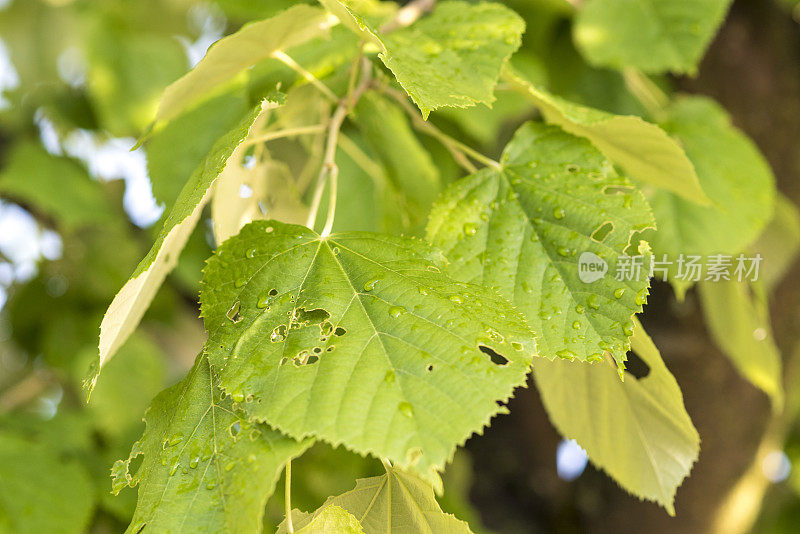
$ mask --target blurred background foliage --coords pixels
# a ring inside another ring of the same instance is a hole
[[[98,326],[107,306],[152,243],[157,222],[214,141],[237,121],[243,111],[279,86],[303,90],[292,70],[257,65],[245,79],[170,123],[141,149],[129,151],[151,123],[161,92],[200,59],[211,43],[251,20],[264,18],[296,2],[275,0],[0,0],[0,532],[119,532],[128,524],[135,504],[135,489],[111,497],[109,471],[114,460],[125,457],[143,429],[142,415],[154,395],[183,376],[204,342],[197,304],[199,273],[214,244],[209,219],[205,218],[137,331],[109,364],[88,406],[80,384],[97,350]],[[789,386],[786,412],[771,417],[767,399],[736,375],[724,360],[703,361],[714,350],[698,319],[698,304],[692,293],[679,305],[666,287],[655,288],[663,305],[648,308],[645,322],[684,389],[688,409],[704,440],[700,463],[677,500],[678,519],[671,520],[653,504],[638,503],[589,466],[580,448],[556,436],[534,392],[523,391],[512,405],[512,412],[461,452],[446,473],[443,507],[469,522],[476,532],[633,532],[648,523],[656,531],[706,532],[730,519],[736,525],[741,506],[755,507],[756,532],[795,533],[800,517],[800,439],[797,393]],[[795,20],[798,2],[792,0],[740,0],[694,79],[659,78],[659,85],[714,95],[730,110],[737,124],[754,137],[773,165],[782,191],[797,203],[800,190],[800,69],[800,27]],[[617,72],[589,67],[573,45],[570,19],[575,8],[565,0],[508,0],[528,22],[524,45],[514,64],[531,79],[563,97],[619,114],[646,114]],[[414,204],[432,199],[407,199],[406,210],[396,211],[392,197],[378,198],[371,179],[351,161],[363,151],[375,157],[388,181],[410,179],[401,162],[375,152],[390,120],[405,120],[366,98],[356,111],[362,127],[345,132],[352,148],[341,158],[342,180],[337,226],[341,229],[421,228]],[[294,506],[313,510],[329,496],[350,489],[355,478],[380,472],[379,463],[318,444],[295,463]],[[501,92],[493,110],[483,107],[432,114],[440,128],[495,156],[519,123],[536,115],[530,104],[511,92]],[[788,384],[797,374],[797,320],[784,319],[776,327],[776,335],[786,356]],[[338,71],[337,45],[316,42],[317,65],[304,62],[302,46],[294,58],[320,77]],[[772,316],[797,315],[799,283],[796,267],[780,291]],[[275,150],[286,173],[302,174],[301,157],[316,148],[288,142]],[[426,163],[447,182],[458,176],[458,168],[442,147],[422,138],[435,157]],[[269,502],[265,520],[266,533],[283,517],[280,495]],[[333,31],[332,41],[354,39],[349,32]],[[319,54],[319,46],[330,46],[330,54]],[[718,419],[735,430],[714,426]],[[680,333],[694,327],[694,338]]]

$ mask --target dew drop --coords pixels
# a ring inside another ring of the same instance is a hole
[[[647,289],[643,289],[638,292],[637,293],[635,297],[635,303],[638,305],[642,305],[646,303],[648,294]]]
[[[404,307],[400,306],[391,306],[388,312],[391,317],[396,318],[400,317],[402,315],[407,311]]]
[[[614,291],[614,297],[618,299],[622,297],[623,296],[625,292],[625,288],[619,288]]]
[[[407,417],[413,417],[414,413],[413,406],[409,403],[404,401],[399,404],[398,407],[401,413]]]
[[[569,349],[563,349],[561,350],[556,352],[556,356],[560,358],[572,361],[576,358],[574,352]]]
[[[476,234],[478,229],[478,225],[474,223],[465,223],[463,227],[463,231],[466,236],[472,236]]]
[[[560,219],[559,220],[564,218],[566,214],[564,209],[562,208],[556,208],[553,213],[553,215],[556,219]]]
[[[579,321],[574,321],[572,325],[573,329],[575,329],[577,330],[582,328],[582,323]]]
[[[363,287],[364,291],[369,292],[373,290],[381,279],[379,278],[374,278],[364,283]]]

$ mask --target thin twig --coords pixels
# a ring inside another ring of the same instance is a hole
[[[313,229],[315,224],[322,197],[326,183],[330,180],[329,206],[325,224],[321,233],[322,237],[326,237],[331,232],[335,215],[338,181],[338,168],[335,162],[335,158],[339,132],[346,117],[366,90],[370,87],[372,65],[368,59],[362,58],[362,78],[352,95],[347,96],[339,102],[329,124],[325,152],[307,221],[306,226]]]
[[[272,57],[280,61],[302,76],[311,84],[329,99],[334,102],[338,101],[338,96],[315,76],[296,62],[292,58],[282,51],[278,50],[271,54]]]
[[[303,127],[290,128],[268,132],[260,136],[248,139],[243,143],[248,144],[258,144],[278,139],[321,132],[326,130],[327,124],[317,124],[319,125],[301,126]]]
[[[627,88],[637,99],[643,106],[651,116],[651,118],[659,122],[663,120],[666,114],[665,109],[669,103],[669,97],[648,77],[640,71],[630,68],[626,68],[623,72],[624,80]]]
[[[294,533],[294,528],[292,518],[291,489],[291,464],[292,462],[290,458],[286,463],[285,468],[285,501],[286,523],[288,533]]]
[[[47,388],[52,382],[52,375],[43,369],[39,369],[32,372],[22,380],[15,384],[4,392],[0,398],[0,413],[6,413],[18,407],[26,404],[35,398]]]
[[[391,87],[385,87],[381,90],[399,103],[411,118],[416,128],[421,131],[439,140],[450,151],[457,163],[470,173],[476,172],[477,168],[464,157],[465,155],[486,166],[498,169],[502,168],[500,163],[480,153],[443,132],[431,123],[424,120],[419,113],[407,99],[403,94]]]

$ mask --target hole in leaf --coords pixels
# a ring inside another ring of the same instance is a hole
[[[640,358],[635,352],[632,351],[628,353],[626,364],[626,372],[634,376],[638,380],[643,379],[649,375],[650,371],[649,365]]]
[[[509,360],[504,356],[498,353],[488,346],[482,345],[477,346],[481,352],[488,355],[492,363],[499,366],[504,366],[508,364]]]
[[[342,336],[345,334],[346,334],[346,329],[345,329],[341,327],[337,327],[335,331],[334,330],[334,335],[341,337]]]
[[[433,364],[429,364],[426,369],[429,373],[433,371],[434,367]]]
[[[603,189],[603,193],[610,195],[622,194],[631,193],[633,189],[628,186],[608,186]]]
[[[283,342],[286,338],[287,329],[286,325],[280,325],[274,329],[270,336],[270,341],[274,343]]]
[[[233,322],[236,323],[240,322],[242,320],[242,316],[239,314],[240,306],[241,306],[240,301],[236,301],[226,313],[226,317]]]
[[[601,242],[613,231],[614,227],[613,222],[606,222],[600,226],[592,233],[591,237],[594,241]]]
[[[229,428],[229,432],[232,437],[236,437],[240,432],[241,430],[241,426],[239,422],[237,421],[232,424]]]
[[[273,296],[273,297],[277,295],[278,293],[277,289],[273,288],[268,293],[269,296]]]
[[[302,326],[315,325],[321,325],[331,316],[328,312],[320,308],[309,310],[304,309],[306,308],[300,308],[296,310],[296,323]]]

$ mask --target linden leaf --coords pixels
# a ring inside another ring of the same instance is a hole
[[[555,126],[529,122],[520,128],[504,151],[500,169],[486,168],[455,183],[442,195],[432,211],[427,231],[428,240],[444,250],[456,278],[495,287],[523,309],[531,326],[537,334],[540,355],[593,361],[602,359],[603,352],[609,351],[623,369],[632,327],[631,316],[640,311],[648,293],[648,255],[644,253],[639,274],[616,281],[617,269],[634,233],[653,226],[653,219],[643,195],[626,179],[617,175],[610,163],[587,141],[569,134]],[[598,271],[580,271],[597,265]]]
[[[551,94],[535,86],[507,67],[504,76],[517,90],[528,97],[541,111],[546,121],[558,125],[568,132],[588,139],[610,160],[621,167],[631,178],[644,184],[653,185],[679,195],[689,201],[700,204],[708,204],[709,200],[702,188],[692,163],[678,143],[659,127],[636,116],[616,115],[573,103]]]
[[[297,439],[312,436],[360,452],[388,458],[402,466],[413,466],[426,475],[448,462],[458,445],[488,424],[491,417],[506,410],[497,401],[507,400],[516,386],[523,384],[536,347],[534,337],[522,318],[507,302],[481,287],[459,283],[440,272],[442,257],[420,240],[366,233],[342,233],[323,238],[305,227],[258,220],[224,243],[207,263],[201,295],[202,311],[209,337],[205,350],[219,375],[221,387],[236,398],[254,399],[242,406],[250,418],[263,421]]]
[[[251,128],[264,107],[269,107],[265,102],[254,110],[235,128],[218,140],[201,165],[197,168],[184,187],[166,219],[151,250],[139,264],[131,277],[113,299],[101,323],[100,329],[98,361],[92,366],[87,382],[89,393],[94,388],[102,367],[114,354],[135,329],[167,275],[177,264],[178,258],[200,217],[203,208],[209,199],[215,182],[228,166],[230,161],[236,162],[238,158],[233,157],[239,144],[250,135]]]
[[[594,66],[618,68],[633,67],[649,73],[671,72],[694,74],[701,57],[723,20],[731,0],[592,0],[579,10],[574,29],[575,41],[585,58]]]
[[[688,474],[699,453],[699,437],[685,409],[679,386],[665,365],[658,350],[637,320],[631,344],[633,350],[649,368],[648,374],[640,379],[626,372],[625,382],[619,380],[616,367],[609,361],[589,366],[578,362],[536,360],[533,374],[544,405],[553,424],[563,436],[574,439],[586,450],[592,463],[605,471],[626,490],[642,498],[655,501],[665,508],[670,515],[674,515],[674,496],[677,488]]]
[[[305,5],[296,5],[271,18],[248,24],[235,33],[220,40],[211,46],[203,59],[187,74],[172,84],[165,90],[160,103],[156,121],[167,121],[179,115],[189,107],[243,70],[269,58],[272,54],[326,35],[331,24],[329,17],[322,9]]]
[[[339,0],[323,0],[324,4],[349,27],[361,35],[377,43],[382,50],[381,59],[420,109],[425,119],[433,109],[445,106],[468,107],[481,103],[490,105],[495,101],[494,90],[503,65],[520,46],[525,23],[514,11],[498,3],[484,3],[472,4],[460,1],[440,2],[432,14],[421,19],[410,26],[382,35]]]
[[[354,489],[341,495],[329,498],[321,508],[312,514],[304,514],[296,510],[292,514],[295,527],[304,525],[321,517],[331,508],[338,507],[348,511],[358,520],[365,534],[471,534],[469,526],[452,515],[443,512],[436,501],[432,488],[417,476],[391,467],[384,475],[358,480]],[[278,534],[287,534],[287,530],[285,520],[278,529]]]
[[[313,515],[311,514],[305,514],[296,510],[292,510],[292,514],[295,530],[293,531],[299,534],[365,534],[358,520],[349,512],[339,506],[331,505],[323,508]],[[284,533],[288,532],[285,522],[281,524],[279,532]]]
[[[742,376],[769,395],[775,409],[780,410],[783,404],[782,363],[781,356],[771,332],[768,306],[765,297],[747,282],[739,282],[734,279],[709,282],[701,282],[698,287],[705,323],[714,342],[722,350]]]
[[[127,485],[140,487],[137,505],[128,532],[137,533],[143,530],[155,532],[183,531],[202,532],[259,532],[265,504],[271,494],[286,461],[302,453],[311,444],[290,439],[262,424],[249,422],[238,409],[234,399],[221,397],[206,357],[201,355],[185,380],[158,394],[146,414],[147,427],[141,439],[135,443],[127,460],[116,462],[112,470],[114,491],[118,492]],[[134,476],[129,473],[130,464],[142,454],[144,459]]]
[[[648,236],[657,258],[673,262],[670,269],[671,279],[681,291],[687,283],[676,278],[675,266],[681,254],[706,256],[739,253],[755,240],[772,216],[776,193],[774,176],[768,164],[752,141],[734,127],[725,111],[713,100],[703,97],[681,97],[667,109],[667,118],[662,125],[664,129],[680,141],[697,170],[701,185],[714,204],[707,206],[700,206],[663,190],[656,191],[649,197],[659,230]]]

